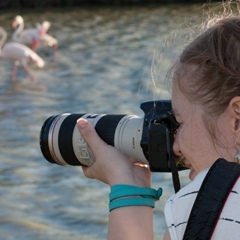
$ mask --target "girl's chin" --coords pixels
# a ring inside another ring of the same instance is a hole
[[[191,168],[190,167],[189,178],[192,182],[193,181],[197,174],[197,172],[195,171]]]

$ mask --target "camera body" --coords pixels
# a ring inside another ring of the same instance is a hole
[[[157,101],[150,101],[142,103],[140,107],[144,113],[144,117],[139,117],[135,115],[118,114],[72,114],[68,113],[49,117],[44,123],[41,129],[40,136],[40,147],[43,155],[49,162],[61,165],[80,165],[89,166],[93,164],[95,160],[94,156],[91,150],[80,134],[77,128],[76,121],[81,117],[87,119],[95,128],[100,137],[107,143],[115,147],[138,162],[149,164],[150,170],[154,172],[172,172],[171,162],[175,161],[175,157],[173,153],[172,148],[175,133],[178,125],[172,113],[171,101],[167,100],[159,100]],[[177,170],[185,169],[184,166],[177,166]]]
[[[141,142],[141,146],[143,150],[145,156],[149,163],[150,169],[153,172],[171,172],[171,166],[170,161],[174,156],[172,150],[173,141],[177,126],[177,122],[172,114],[172,108],[170,100],[160,100],[155,102],[151,101],[142,103],[140,107],[143,111],[145,113],[143,127],[143,132]]]

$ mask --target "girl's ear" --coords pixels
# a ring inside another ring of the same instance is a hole
[[[229,109],[230,113],[234,120],[234,129],[235,131],[239,131],[240,133],[240,96],[236,96],[238,97],[234,97],[230,102],[229,105]]]

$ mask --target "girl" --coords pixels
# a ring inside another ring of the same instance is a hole
[[[184,234],[191,210],[199,189],[209,169],[217,159],[222,158],[229,162],[239,161],[240,155],[240,35],[240,17],[229,17],[218,21],[215,25],[205,31],[185,48],[174,67],[172,90],[172,106],[174,114],[179,125],[173,145],[173,150],[176,156],[184,157],[186,166],[190,169],[189,177],[192,182],[170,198],[165,207],[165,215],[168,228],[165,235],[164,239],[183,239]],[[85,119],[79,119],[77,124],[81,134],[93,151],[96,161],[91,167],[82,167],[86,177],[97,179],[109,185],[112,191],[116,191],[116,186],[125,186],[123,195],[116,193],[120,201],[128,199],[133,202],[131,206],[122,205],[110,210],[108,239],[113,240],[126,240],[130,239],[147,240],[153,239],[152,207],[145,204],[133,206],[137,198],[142,198],[142,194],[132,196],[130,192],[141,189],[145,191],[151,187],[151,178],[149,169],[135,164],[123,154],[113,147],[108,145],[99,138],[94,129]],[[211,239],[240,239],[240,181],[238,180],[229,196],[221,214]],[[146,198],[158,198],[157,193],[153,196]]]

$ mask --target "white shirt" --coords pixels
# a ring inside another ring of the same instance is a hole
[[[167,203],[166,203],[164,212],[167,225],[170,234],[171,240],[182,240],[186,227],[191,210],[197,195],[200,187],[208,171],[209,170],[205,170],[200,172],[191,183],[184,187],[177,193],[168,199]],[[237,182],[231,192],[223,209],[211,239],[214,240],[240,240],[240,178]]]

